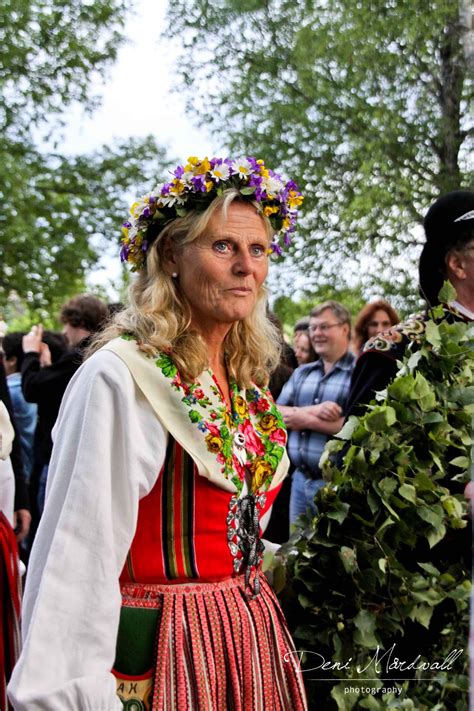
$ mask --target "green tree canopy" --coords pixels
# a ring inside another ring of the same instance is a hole
[[[66,108],[77,103],[90,112],[97,106],[98,99],[90,89],[93,80],[104,75],[124,41],[124,25],[129,5],[122,0],[79,0],[73,3],[62,0],[0,0],[0,36],[2,44],[2,61],[0,70],[0,195],[2,202],[0,221],[1,270],[0,275],[0,304],[7,312],[9,299],[14,296],[15,310],[19,300],[27,313],[36,312],[42,317],[54,311],[62,300],[84,289],[86,275],[106,250],[118,245],[121,224],[126,216],[128,191],[133,196],[152,187],[167,163],[165,152],[151,137],[118,141],[87,155],[63,155],[54,148],[61,139],[61,126],[67,119]]]
[[[73,156],[41,153],[33,147],[11,142],[0,143],[0,160],[5,188],[1,224],[2,256],[2,269],[0,273],[0,295],[5,301],[12,290],[22,296],[33,311],[43,312],[54,307],[66,296],[84,288],[84,278],[108,246],[118,259],[118,243],[121,225],[127,214],[126,192],[131,188],[141,193],[153,186],[166,162],[164,150],[159,148],[152,137],[144,139],[132,139],[104,147],[89,155]]]
[[[91,80],[104,73],[106,69],[116,58],[118,49],[124,41],[123,28],[129,4],[121,0],[78,0],[71,2],[64,0],[0,0],[0,39],[2,50],[2,61],[0,67],[0,123],[2,134],[10,138],[30,135],[32,125],[44,125],[46,119],[50,125],[53,116],[64,118],[64,108],[78,101],[86,108],[92,109],[97,99],[90,90]]]
[[[169,24],[185,45],[180,64],[183,83],[189,88],[189,108],[224,138],[232,152],[254,153],[297,180],[306,195],[303,218],[292,258],[307,275],[308,286],[321,281],[341,285],[362,278],[366,288],[382,284],[387,295],[413,288],[413,266],[418,254],[419,233],[415,229],[434,196],[468,183],[469,130],[468,103],[473,93],[462,44],[467,28],[459,21],[459,0],[434,0],[428,4],[419,0],[392,0],[382,3],[369,0],[224,0],[175,0],[169,7]]]

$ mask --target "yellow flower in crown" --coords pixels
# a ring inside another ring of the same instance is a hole
[[[288,201],[290,207],[295,208],[301,206],[303,202],[304,198],[304,196],[300,194],[300,193],[293,190],[289,192]]]
[[[195,166],[194,174],[197,175],[204,175],[211,170],[211,165],[207,157],[200,162],[201,163],[198,162]]]
[[[236,411],[239,416],[239,417],[243,417],[247,418],[249,413],[248,412],[248,408],[247,403],[244,398],[240,397],[242,396],[237,396],[235,400],[235,407]]]
[[[250,470],[251,469],[252,476],[252,490],[255,491],[261,488],[265,482],[273,473],[273,469],[270,464],[263,459],[259,457],[252,463]]]
[[[279,426],[278,421],[275,415],[271,414],[266,414],[261,417],[257,426],[257,429],[264,434],[268,434],[274,430]]]
[[[205,438],[208,450],[212,453],[216,454],[219,453],[222,449],[223,442],[221,438],[211,434],[208,434]]]
[[[268,206],[266,207],[265,207],[263,212],[267,217],[278,212],[279,208],[275,206]]]

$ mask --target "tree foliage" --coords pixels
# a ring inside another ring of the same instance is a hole
[[[175,0],[169,8],[169,23],[184,45],[180,69],[193,113],[208,123],[233,151],[260,155],[273,166],[277,163],[300,184],[306,196],[300,237],[293,249],[293,258],[308,276],[308,287],[323,280],[338,286],[362,276],[367,292],[372,284],[381,284],[385,293],[397,293],[414,279],[407,271],[417,255],[418,235],[413,231],[434,196],[469,183],[469,102],[473,87],[462,47],[467,30],[459,21],[459,0],[411,1],[329,0]]]
[[[0,162],[3,166],[3,203],[1,229],[2,251],[2,269],[0,273],[0,298],[5,301],[12,290],[22,296],[33,311],[44,311],[55,307],[65,296],[83,289],[85,276],[105,250],[113,248],[118,260],[118,243],[121,225],[126,216],[128,207],[126,195],[131,186],[140,193],[150,189],[159,177],[158,171],[163,171],[166,160],[164,151],[158,147],[151,136],[146,139],[131,139],[105,147],[89,155],[67,156],[54,153],[46,154],[29,145],[0,142]]]
[[[408,351],[398,375],[378,401],[373,401],[362,417],[351,417],[337,438],[327,445],[323,470],[328,483],[316,497],[320,515],[304,522],[290,541],[285,552],[288,579],[282,595],[298,647],[307,651],[307,668],[319,667],[306,676],[315,707],[349,709],[411,708],[421,710],[467,708],[468,680],[467,676],[470,578],[470,537],[467,525],[468,503],[462,492],[469,478],[474,406],[474,329],[472,324],[445,322],[436,314],[428,323],[418,351]],[[449,654],[460,649],[455,662],[439,667]],[[407,670],[396,666],[395,658],[415,665]],[[376,694],[360,692],[361,686],[378,689]],[[387,693],[396,681],[401,693]],[[334,667],[320,668],[321,659],[318,654]],[[333,684],[317,680],[323,676],[334,680]],[[377,652],[380,663],[369,663]],[[342,462],[334,456],[344,450]],[[437,665],[423,670],[424,662]],[[281,580],[281,567],[274,575]],[[347,687],[359,689],[348,694]]]
[[[20,312],[39,315],[43,319],[67,297],[84,289],[86,275],[107,249],[118,247],[121,226],[127,211],[127,191],[135,195],[150,188],[161,175],[167,162],[164,150],[150,137],[118,141],[88,155],[64,155],[54,149],[61,137],[61,124],[67,120],[67,107],[77,102],[91,112],[99,101],[90,88],[94,79],[105,74],[124,41],[123,28],[129,5],[121,0],[79,0],[73,3],[62,0],[0,0],[0,36],[2,44],[2,61],[0,69],[0,195],[2,202],[0,221],[1,270],[0,275],[0,302],[5,312],[13,294],[15,306],[22,301]]]
[[[87,108],[92,109],[97,99],[91,92],[91,81],[96,77],[104,74],[107,68],[116,58],[118,49],[124,41],[123,29],[128,5],[124,0],[78,0],[72,3],[66,0],[0,0],[0,40],[2,48],[2,60],[0,68],[0,123],[2,136],[12,139],[30,135],[32,125],[45,127],[45,118],[50,125],[53,117],[64,118],[64,109],[75,101]]]

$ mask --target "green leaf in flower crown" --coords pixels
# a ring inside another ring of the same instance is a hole
[[[438,294],[439,303],[446,304],[456,300],[457,294],[455,289],[451,283],[446,280]]]
[[[240,191],[239,191],[241,194],[246,196],[251,195],[255,193],[255,187],[249,186],[241,188],[240,187]]]

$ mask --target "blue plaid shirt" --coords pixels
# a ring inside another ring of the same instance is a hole
[[[349,351],[337,361],[328,373],[324,374],[324,363],[320,360],[298,367],[284,386],[280,395],[277,400],[278,405],[301,407],[317,404],[327,401],[337,402],[344,411],[349,392],[352,372],[354,368],[356,357]],[[288,444],[288,452],[292,465],[315,478],[320,478],[319,469],[319,460],[329,436],[314,430],[290,430]]]

